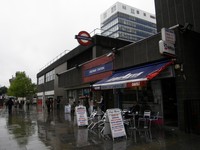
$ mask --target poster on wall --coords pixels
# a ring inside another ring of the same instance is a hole
[[[76,108],[75,106],[75,110],[77,122],[78,127],[79,126],[87,126],[88,124],[88,120],[87,116],[86,107],[84,106],[77,106]]]
[[[108,120],[110,125],[110,130],[114,141],[114,138],[126,136],[126,134],[123,121],[122,117],[121,110],[117,108],[113,109],[108,109],[106,113],[107,113]]]
[[[159,80],[154,80],[156,81],[151,81],[151,85],[154,98],[154,103],[159,104],[161,103],[162,97],[162,90],[160,89],[162,89],[161,85],[161,81]]]

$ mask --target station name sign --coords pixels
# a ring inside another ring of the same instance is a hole
[[[103,64],[87,70],[84,72],[84,75],[85,77],[97,74],[112,70],[113,64],[112,62],[108,62],[110,63]]]

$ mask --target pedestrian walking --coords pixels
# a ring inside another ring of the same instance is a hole
[[[50,108],[53,112],[54,101],[52,97],[50,100]]]
[[[12,112],[12,107],[14,104],[13,100],[11,99],[13,98],[9,98],[9,99],[6,104],[6,105],[8,109],[8,113],[11,114]]]
[[[60,103],[61,101],[59,97],[58,99],[54,99],[56,100],[57,110],[61,109],[60,108]]]
[[[51,106],[50,102],[51,104],[49,97],[46,101],[46,105],[47,107],[48,113],[50,113],[50,109],[52,108],[50,108]]]
[[[26,102],[27,108],[29,111],[30,102],[29,98]]]
[[[86,108],[87,113],[89,116],[89,106],[90,108],[89,101],[89,96],[87,94],[85,97],[84,103],[86,104],[84,104]]]

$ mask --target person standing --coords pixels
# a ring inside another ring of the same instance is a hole
[[[8,109],[8,113],[11,114],[12,112],[12,107],[14,104],[13,100],[11,99],[13,98],[9,98],[9,99],[6,104]]]
[[[87,94],[85,97],[85,105],[88,116],[90,114],[89,111],[89,105],[90,107],[89,102],[89,96]]]
[[[100,99],[101,100],[97,102],[99,106],[99,107],[103,112],[104,110],[104,100],[103,95],[101,95]]]

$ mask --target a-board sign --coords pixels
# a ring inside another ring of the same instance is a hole
[[[110,128],[113,139],[119,137],[126,136],[126,132],[124,126],[124,125],[122,117],[121,110],[117,108],[113,109],[109,109],[106,111],[108,120],[110,125]]]
[[[65,105],[64,109],[65,111],[65,113],[71,113],[71,105]]]
[[[87,126],[88,124],[88,120],[87,116],[86,107],[84,106],[77,106],[76,108],[75,106],[75,110],[77,122],[78,127],[79,126]]]

